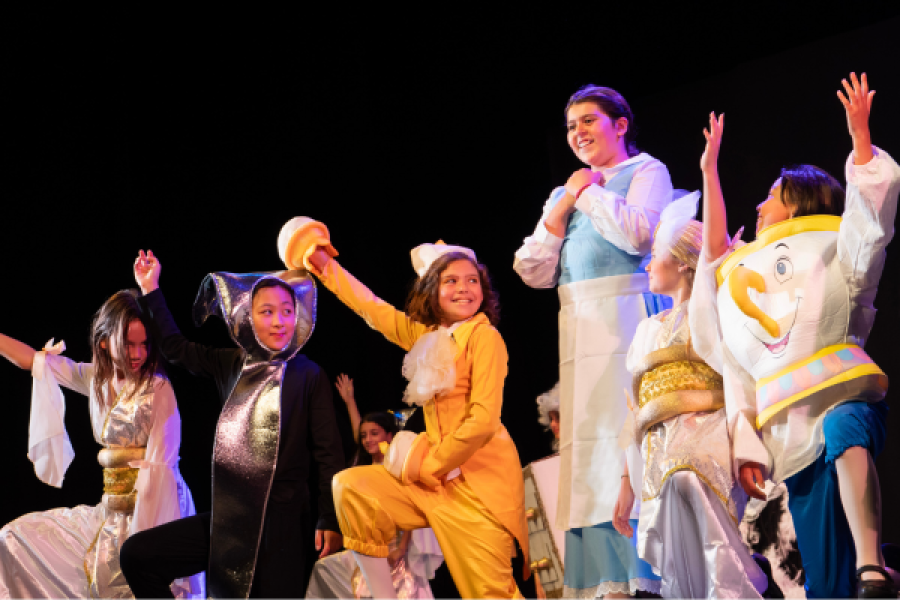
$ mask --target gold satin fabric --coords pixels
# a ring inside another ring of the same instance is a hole
[[[517,539],[525,557],[526,570],[529,563],[528,534],[524,508],[524,485],[521,466],[515,444],[500,420],[508,357],[503,339],[481,312],[457,328],[452,335],[459,349],[456,359],[456,382],[452,390],[425,404],[423,408],[427,436],[431,447],[422,464],[421,470],[442,477],[459,467],[472,492],[502,527]],[[389,340],[408,351],[418,338],[431,330],[380,299],[332,259],[321,276],[321,282],[344,303]],[[391,534],[370,542],[380,549],[386,547]],[[462,529],[457,533],[465,539],[471,537]],[[336,495],[335,501],[339,513],[341,509]]]
[[[365,555],[386,557],[398,529],[404,530],[431,527],[441,547],[445,560],[462,598],[522,598],[513,576],[510,556],[515,553],[513,537],[485,505],[464,474],[433,491],[420,484],[403,485],[380,464],[346,469],[335,476],[333,486],[334,499],[345,547]]]

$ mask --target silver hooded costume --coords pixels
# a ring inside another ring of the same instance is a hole
[[[194,306],[194,321],[199,326],[212,314],[226,321],[231,338],[246,352],[241,371],[224,405],[217,425],[213,462],[212,520],[208,577],[208,587],[211,597],[248,598],[254,577],[258,548],[278,454],[281,420],[281,388],[287,362],[294,357],[309,338],[314,328],[317,296],[315,284],[305,271],[285,271],[276,273],[248,274],[212,273],[203,281]],[[295,334],[280,351],[272,351],[261,344],[252,326],[251,302],[254,290],[262,280],[275,278],[285,282],[294,290],[296,322]]]

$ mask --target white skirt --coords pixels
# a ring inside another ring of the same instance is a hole
[[[626,356],[638,324],[648,316],[643,294],[648,292],[648,278],[644,272],[575,282],[558,288],[561,304],[559,319],[560,389],[560,484],[556,525],[560,529],[587,527],[611,521],[625,463],[625,453],[617,444],[628,411],[624,389],[631,390],[632,378],[626,367]],[[637,518],[640,506],[636,503],[632,518]]]

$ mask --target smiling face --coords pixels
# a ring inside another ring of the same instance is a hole
[[[757,211],[758,215],[756,227],[756,233],[769,226],[782,221],[792,218],[792,210],[783,202],[782,189],[782,181],[779,177],[774,183],[767,198],[762,203],[757,206]]]
[[[360,443],[367,453],[371,455],[373,459],[373,463],[378,463],[383,461],[383,456],[379,448],[380,442],[391,442],[393,438],[393,434],[386,432],[384,428],[378,424],[373,422],[363,422],[360,426]]]
[[[279,286],[261,288],[255,294],[252,304],[252,318],[254,331],[260,343],[270,350],[279,351],[285,348],[293,337],[296,324],[295,306],[291,294]]]
[[[796,362],[812,355],[822,348],[842,341],[844,328],[833,324],[847,323],[849,316],[846,285],[835,257],[837,232],[804,232],[779,239],[742,258],[739,265],[732,270],[718,292],[718,302],[723,336],[731,352],[741,365],[757,379],[769,376]],[[749,282],[748,274],[758,274],[758,290],[736,281],[742,277]],[[775,336],[754,314],[770,318],[778,328]]]
[[[624,135],[628,126],[628,121],[624,117],[614,121],[594,102],[584,102],[570,106],[567,115],[567,140],[570,147],[577,157],[585,164],[594,167],[611,167],[627,159],[628,155],[624,139]]]
[[[148,357],[148,339],[146,330],[142,322],[135,318],[129,323],[121,343],[115,336],[111,336],[111,342],[110,353],[117,363],[126,367],[129,374],[137,374],[142,368]],[[101,342],[101,347],[105,347],[105,342]]]
[[[442,325],[449,326],[456,322],[468,319],[476,314],[480,309],[483,298],[483,292],[479,273],[475,265],[469,260],[461,259],[449,263],[440,275],[439,290],[439,303]]]

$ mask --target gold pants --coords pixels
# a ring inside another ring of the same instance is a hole
[[[462,475],[435,491],[420,485],[403,485],[380,465],[347,468],[335,476],[333,482],[333,495],[345,547],[368,556],[386,557],[389,551],[388,544],[396,535],[396,529],[409,530],[431,526],[441,547],[444,557],[461,597],[466,598],[522,598],[513,577],[510,559],[514,551],[513,537],[478,498]]]

